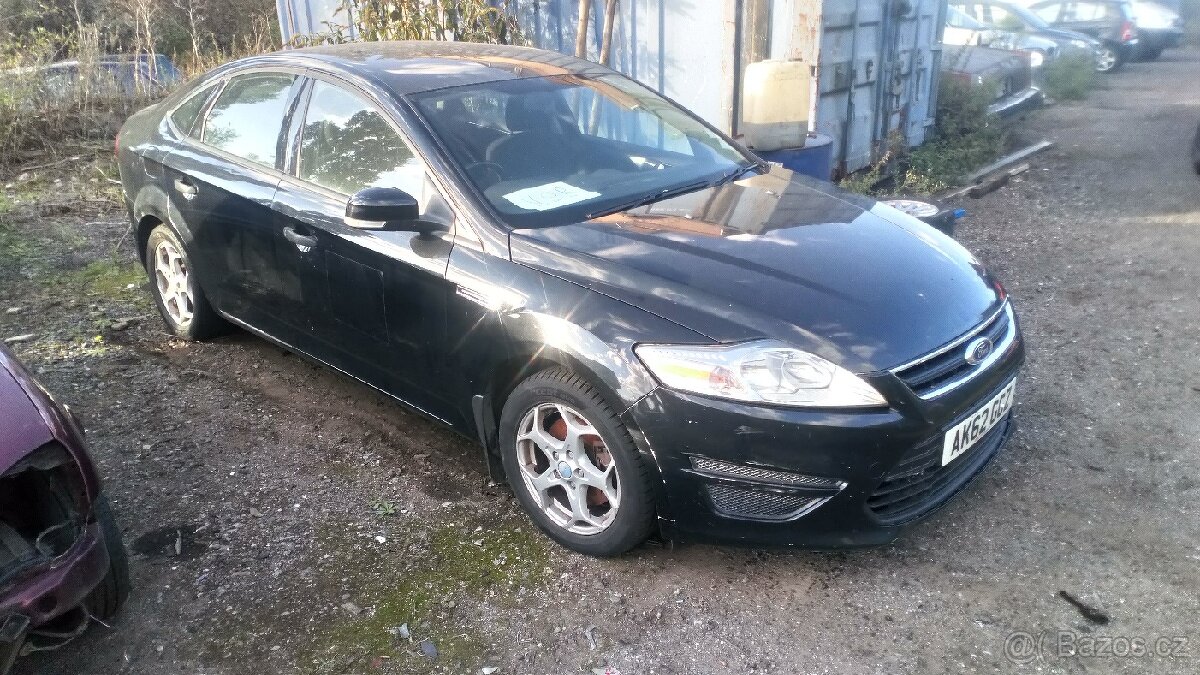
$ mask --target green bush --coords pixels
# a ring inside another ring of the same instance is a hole
[[[906,159],[900,190],[904,192],[930,194],[958,184],[964,176],[997,158],[1003,151],[1006,141],[1004,130],[988,112],[988,106],[996,99],[996,86],[990,82],[977,86],[953,77],[943,77],[939,89],[934,137],[912,151]]]
[[[1052,98],[1062,100],[1084,100],[1096,85],[1096,73],[1091,55],[1078,51],[1072,51],[1046,63],[1042,68],[1042,87],[1046,94]]]

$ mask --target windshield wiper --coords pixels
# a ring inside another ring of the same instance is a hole
[[[707,188],[715,187],[737,179],[752,169],[759,169],[761,165],[755,163],[744,166],[738,166],[715,179],[710,179],[657,191],[611,207],[587,214],[586,218],[590,220],[661,201],[677,196]]]
[[[726,183],[735,181],[752,170],[761,170],[764,166],[758,162],[736,167],[712,183],[712,186],[718,186]]]
[[[587,214],[586,219],[592,219],[624,211],[641,206],[647,205],[670,198],[709,187],[715,182],[711,180],[706,180],[671,188],[660,190],[611,207]]]

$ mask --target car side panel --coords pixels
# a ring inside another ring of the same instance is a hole
[[[345,225],[345,200],[320,192],[293,178],[283,181],[273,207],[278,224],[312,240],[312,246],[290,244],[302,279],[305,303],[292,323],[306,325],[294,345],[437,418],[459,427],[470,419],[468,402],[448,399],[439,370],[446,349],[444,307],[447,286],[445,271],[452,244],[448,237],[439,234],[423,235],[413,232],[361,230]]]
[[[281,264],[272,230],[274,223],[270,206],[281,178],[272,170],[247,166],[240,162],[217,156],[205,148],[185,142],[172,154],[160,188],[168,194],[192,236],[190,254],[198,276],[213,306],[219,311],[271,332],[280,332],[282,309],[297,296],[296,281]],[[193,196],[184,193],[194,189]]]

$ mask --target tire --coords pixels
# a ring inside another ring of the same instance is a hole
[[[953,238],[958,215],[955,209],[948,208],[942,203],[925,196],[901,194],[891,198],[880,200],[884,203],[910,215],[935,228]]]
[[[1147,48],[1142,54],[1141,60],[1146,61],[1154,61],[1160,58],[1165,48],[1156,46],[1157,47]]]
[[[1108,43],[1104,43],[1101,48],[1100,52],[1097,56],[1096,71],[1102,73],[1110,73],[1115,72],[1120,69],[1123,64],[1120,49],[1115,45]]]
[[[537,373],[516,386],[503,407],[500,426],[500,449],[509,484],[525,510],[541,530],[564,547],[589,556],[608,557],[621,555],[648,539],[655,521],[653,484],[649,462],[639,453],[616,411],[582,378],[566,369],[554,368]],[[523,429],[532,430],[538,423],[549,439],[562,442],[559,465],[552,465],[552,453],[530,438],[519,439]],[[577,443],[567,442],[565,414],[574,416],[572,427],[597,432],[577,434]],[[542,494],[532,484],[536,473],[555,484]],[[587,518],[604,525],[599,530],[591,521],[572,520],[576,503],[587,512]],[[545,469],[528,459],[533,456],[546,461]],[[609,491],[587,486],[598,482],[609,486]],[[616,496],[617,507],[613,507],[609,496]],[[568,465],[561,471],[555,467]]]
[[[131,587],[127,553],[123,543],[122,536],[106,497],[101,495],[94,504],[94,512],[97,521],[100,525],[109,559],[109,569],[102,581],[86,598],[85,605],[91,615],[99,620],[106,620],[114,617],[127,598]]]
[[[180,238],[171,228],[165,225],[158,225],[151,232],[147,241],[144,264],[150,281],[155,302],[169,331],[180,338],[191,341],[201,340],[215,336],[227,330],[228,325],[213,309],[197,282],[189,256]],[[166,277],[159,268],[159,257],[165,253],[173,260],[178,259],[182,266],[184,281],[182,285],[173,284],[179,277]],[[179,292],[185,284],[187,290],[186,295]]]

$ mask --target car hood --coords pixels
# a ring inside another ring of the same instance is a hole
[[[769,173],[590,221],[541,229],[516,230],[509,237],[513,260],[575,282],[672,321],[721,343],[769,337],[815,352],[856,372],[879,371],[902,364],[958,337],[985,319],[1002,301],[1002,291],[974,257],[953,240],[929,226],[877,201],[839,191],[831,185],[776,167]]]
[[[15,368],[0,347],[0,410],[2,414],[0,421],[0,475],[6,471],[38,447],[53,440],[53,432],[47,424],[40,408],[36,405],[15,373]]]

